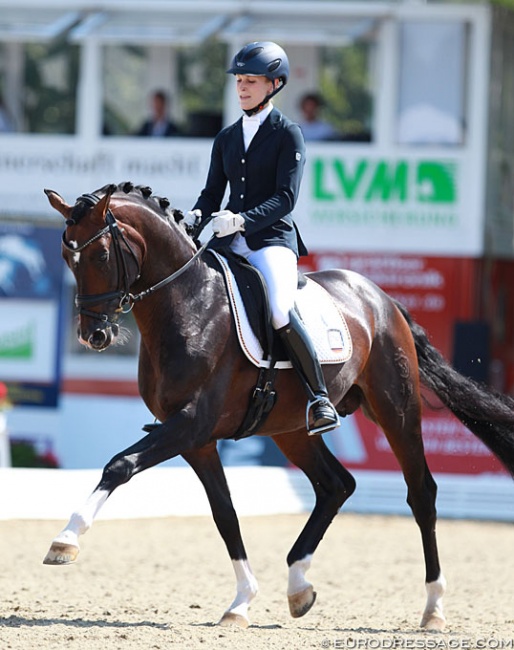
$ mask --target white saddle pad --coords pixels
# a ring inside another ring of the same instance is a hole
[[[297,292],[296,303],[297,308],[313,342],[321,364],[340,364],[345,362],[352,356],[352,343],[350,333],[346,321],[330,295],[322,286],[307,277],[307,284]],[[252,330],[236,280],[225,258],[215,251],[209,250],[218,260],[225,275],[232,311],[241,348],[247,357],[256,367],[267,367],[270,361],[263,359],[264,353],[260,342]],[[290,361],[278,361],[275,367],[282,369],[292,367]]]

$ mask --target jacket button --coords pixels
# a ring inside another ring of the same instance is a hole
[[[244,158],[242,158],[241,161],[242,164],[246,164],[244,163],[246,162]]]
[[[244,194],[241,194],[240,197],[240,199],[243,199],[244,198]]]
[[[244,182],[245,181],[245,177],[243,177],[245,176],[241,177],[241,181]]]

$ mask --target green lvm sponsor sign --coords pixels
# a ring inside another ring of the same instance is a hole
[[[32,359],[34,352],[35,323],[29,323],[25,326],[11,331],[0,332],[0,358],[15,360],[23,360]]]
[[[378,225],[388,226],[445,227],[454,227],[458,221],[457,163],[428,160],[403,160],[371,159],[363,158],[346,161],[341,158],[318,157],[313,160],[312,173],[312,197],[315,203],[312,213],[313,220],[322,224]]]

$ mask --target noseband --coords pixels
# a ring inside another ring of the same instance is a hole
[[[136,263],[138,271],[134,282],[140,278],[141,270],[136,256],[132,247],[120,228],[112,212],[108,208],[105,219],[107,225],[88,240],[79,246],[71,246],[65,239],[65,231],[62,236],[62,245],[69,251],[73,253],[81,252],[91,244],[99,239],[107,233],[111,235],[116,257],[116,261],[118,272],[118,277],[122,279],[122,288],[115,291],[89,295],[75,294],[75,304],[81,315],[89,316],[102,322],[112,324],[107,314],[95,312],[85,308],[98,305],[118,298],[118,306],[115,311],[119,313],[129,313],[133,308],[135,303],[150,295],[170,282],[180,275],[203,253],[209,242],[205,243],[182,267],[153,286],[137,294],[131,294],[130,289],[130,283],[125,256],[121,245],[122,241]],[[95,194],[84,194],[78,199],[91,207],[98,203],[99,199]],[[75,221],[71,219],[67,221],[67,225],[76,225]]]

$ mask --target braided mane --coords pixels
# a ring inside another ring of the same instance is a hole
[[[84,197],[95,197],[99,199],[107,193],[113,194],[116,193],[130,194],[134,199],[148,201],[152,202],[155,211],[162,217],[169,220],[174,220],[177,224],[182,220],[184,215],[181,210],[170,207],[170,201],[168,198],[155,195],[150,187],[141,185],[134,185],[132,182],[129,181],[118,184],[108,184],[94,191],[92,194],[79,197],[73,209],[72,216],[74,222],[78,223],[83,216],[89,211],[91,204]]]

